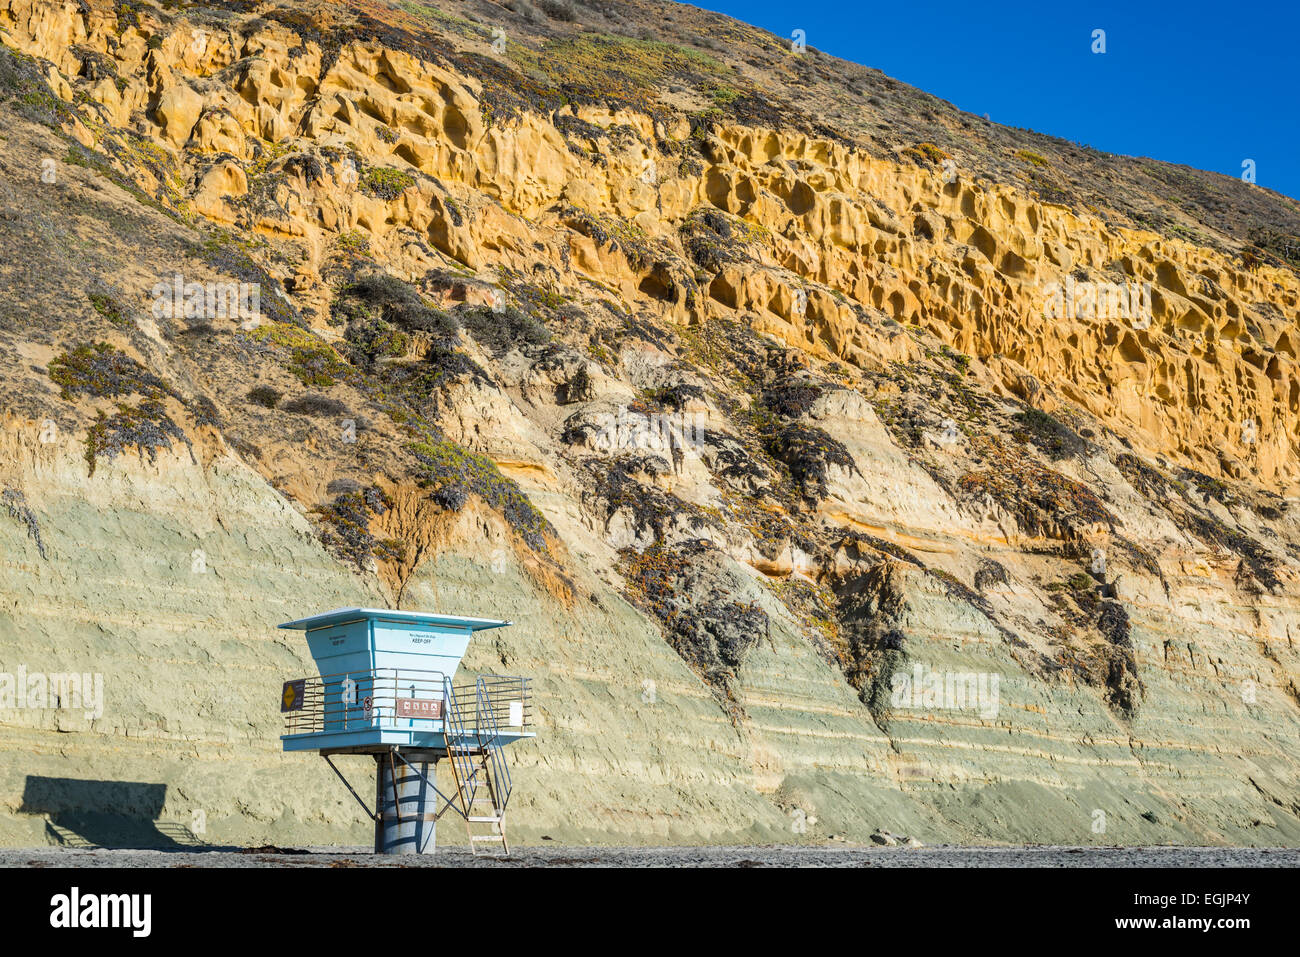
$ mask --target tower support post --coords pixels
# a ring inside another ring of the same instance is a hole
[[[422,750],[404,751],[400,758],[392,751],[376,754],[376,808],[374,849],[377,854],[434,854],[436,847],[436,822],[438,814],[438,793],[431,785],[435,778],[437,752]]]

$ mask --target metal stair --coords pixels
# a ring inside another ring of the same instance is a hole
[[[478,855],[480,846],[498,843],[505,856],[510,856],[505,825],[505,813],[512,786],[510,771],[499,741],[499,724],[490,688],[481,677],[476,680],[471,696],[468,687],[454,688],[448,678],[444,684],[447,705],[446,726],[446,748],[467,829],[472,853]]]

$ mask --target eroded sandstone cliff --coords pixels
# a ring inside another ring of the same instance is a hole
[[[513,618],[517,626],[472,650],[466,666],[536,675],[540,741],[521,749],[512,826],[526,838],[580,841],[862,840],[879,826],[931,840],[1290,844],[1300,841],[1296,458],[1300,403],[1296,203],[1255,186],[996,128],[875,74],[698,10],[651,4],[361,4],[212,3],[179,11],[146,3],[0,0],[0,281],[4,394],[0,668],[103,673],[105,710],[92,719],[61,709],[4,711],[1,838],[16,843],[114,834],[125,819],[159,820],[158,833],[219,843],[366,841],[360,817],[319,762],[278,754],[278,683],[311,668],[302,643],[274,632],[276,622],[332,606],[375,603]],[[221,282],[258,289],[256,309],[157,309]],[[91,787],[53,789],[48,778],[139,783],[137,808],[101,808]],[[951,676],[976,682],[952,701]]]

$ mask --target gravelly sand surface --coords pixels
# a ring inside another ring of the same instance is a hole
[[[510,859],[472,857],[467,847],[442,847],[434,857],[376,856],[363,847],[342,847],[287,849],[219,849],[196,851],[156,851],[60,848],[0,849],[0,867],[211,867],[252,868],[384,866],[501,867],[982,867],[1300,867],[1300,849],[1149,847],[1145,848],[1009,847],[971,847],[937,846],[918,849],[875,847],[791,847],[775,846],[623,848],[597,847],[529,847],[513,849]]]

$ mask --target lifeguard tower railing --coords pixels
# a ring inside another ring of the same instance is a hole
[[[381,668],[372,670],[330,674],[302,679],[300,706],[284,713],[284,735],[332,734],[384,729],[441,732],[447,743],[460,747],[483,747],[506,735],[513,738],[529,731],[534,721],[529,678],[491,674],[456,683],[441,671]]]

